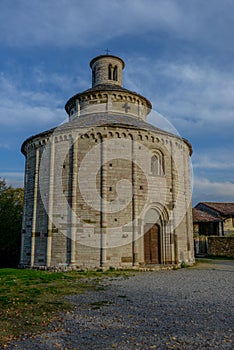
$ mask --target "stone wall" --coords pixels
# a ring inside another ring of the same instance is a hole
[[[99,127],[95,130],[91,129],[79,137],[70,149],[70,145],[79,133],[79,129],[67,130],[66,126],[55,131],[49,142],[50,135],[46,135],[47,151],[43,154],[44,146],[43,135],[30,139],[25,150],[28,165],[26,171],[26,191],[27,197],[23,227],[21,265],[42,266],[54,266],[75,264],[80,266],[95,267],[100,266],[100,250],[94,248],[100,245],[98,237],[104,232],[103,221],[105,225],[105,233],[108,227],[120,237],[121,244],[114,248],[109,247],[102,250],[102,262],[110,266],[130,266],[133,262],[133,257],[135,253],[135,262],[144,264],[144,242],[142,238],[146,213],[150,208],[157,211],[160,217],[161,233],[161,250],[162,264],[181,261],[189,262],[193,261],[192,222],[191,211],[189,204],[190,185],[189,162],[189,150],[187,144],[182,139],[160,132],[156,133],[138,129],[129,129],[125,127]],[[119,209],[102,217],[94,205],[99,203],[101,199],[95,197],[91,182],[105,197],[108,203],[115,204],[117,194],[115,185],[122,179],[133,184],[134,202],[126,203],[123,210]],[[159,175],[153,175],[151,167],[151,153],[157,155],[159,151],[163,156],[163,173]],[[78,179],[78,171],[83,160],[96,146],[99,150],[97,156],[91,154],[85,161],[83,168],[87,170],[87,175],[82,178],[87,184]],[[88,206],[80,192],[80,186],[86,190],[92,203]],[[77,223],[69,211],[69,204],[82,223]],[[123,232],[117,229],[132,221],[131,225]],[[101,168],[98,155],[101,151],[104,164]],[[96,163],[98,171],[94,179],[91,170],[95,168]],[[134,253],[131,237],[135,234]],[[90,231],[90,226],[94,226],[94,231]],[[131,162],[133,155],[136,162]],[[145,155],[144,149],[149,150]],[[110,235],[105,235],[106,240]],[[102,168],[102,180],[100,170]],[[75,240],[71,239],[75,235]]]
[[[208,237],[208,254],[211,255],[217,256],[234,257],[234,237],[222,237],[210,236],[212,237]]]

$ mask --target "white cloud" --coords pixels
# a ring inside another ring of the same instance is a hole
[[[23,187],[24,185],[24,172],[1,172],[0,174],[0,178],[5,179],[8,186],[9,185],[10,185],[14,187]]]
[[[200,61],[194,62],[185,57],[181,57],[180,62],[176,62],[167,60],[153,60],[143,57],[134,57],[129,60],[125,78],[127,87],[133,90],[138,91],[151,99],[154,108],[169,119],[183,135],[183,132],[187,130],[189,134],[199,134],[204,136],[209,130],[209,134],[222,132],[229,135],[232,133],[234,116],[234,83],[233,76],[229,70],[224,70]]]
[[[30,126],[32,129],[34,126],[51,125],[55,126],[64,119],[64,113],[62,109],[54,108],[51,105],[51,108],[45,107],[31,106],[23,103],[19,103],[17,107],[13,106],[5,107],[0,107],[0,116],[4,116],[0,118],[0,126],[4,128],[4,127],[8,127],[23,128]]]
[[[67,46],[76,45],[84,47],[96,46],[109,39],[131,34],[138,36],[144,34],[160,31],[170,33],[171,36],[189,40],[209,41],[213,45],[222,45],[224,40],[230,41],[232,37],[233,20],[232,16],[233,10],[233,3],[223,0],[221,4],[219,0],[213,0],[212,4],[199,0],[156,0],[134,0],[134,4],[132,0],[101,0],[97,1],[93,0],[80,1],[74,0],[43,0],[39,1],[33,0],[12,0],[1,3],[0,22],[0,41],[9,45],[19,46],[23,44],[35,46],[40,45]]]
[[[193,168],[196,169],[217,170],[221,171],[230,170],[234,170],[234,158],[230,155],[234,154],[234,150],[226,149],[221,149],[223,148],[219,149],[202,150],[201,154],[197,154],[194,159],[193,162]]]
[[[194,187],[193,196],[194,204],[195,204],[200,201],[208,201],[229,202],[234,202],[234,183],[230,182],[220,182],[210,181],[209,179],[200,177],[195,177],[194,180]]]
[[[31,85],[26,88],[21,80],[17,80],[17,77],[9,76],[7,77],[2,74],[0,77],[0,126],[4,128],[9,126],[12,127],[23,128],[27,126],[34,125],[56,126],[60,122],[65,119],[66,115],[65,111],[61,106],[64,102],[58,96],[62,94],[57,91],[52,93],[45,90],[39,90],[35,83],[34,79],[32,79]],[[48,75],[48,80],[50,83],[50,78]],[[64,78],[61,78],[57,83],[59,84],[60,80]],[[56,81],[53,82],[56,86]]]

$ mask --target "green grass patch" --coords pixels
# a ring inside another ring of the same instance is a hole
[[[87,272],[82,271],[58,272],[40,271],[38,270],[0,269],[0,346],[3,346],[16,337],[25,334],[30,334],[40,332],[46,329],[47,325],[58,317],[59,311],[69,310],[71,306],[70,302],[64,298],[67,295],[76,294],[91,290],[103,290],[101,282],[103,278],[108,277],[115,278],[119,276],[129,277],[134,272],[125,270],[107,271],[103,272],[99,271]]]

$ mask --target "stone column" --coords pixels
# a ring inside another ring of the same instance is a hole
[[[76,106],[77,116],[80,116],[80,104],[78,98],[76,101]]]
[[[106,260],[106,232],[107,228],[106,213],[106,203],[105,205],[107,198],[107,177],[106,164],[105,166],[106,159],[105,142],[102,135],[100,141],[101,145],[100,150],[101,153],[100,158],[101,178],[100,181],[100,192],[101,196],[100,201],[101,201],[100,206],[101,213],[100,214],[100,261],[100,266],[105,266]]]
[[[114,67],[112,66],[110,66],[110,77],[109,77],[112,81],[114,78]]]
[[[132,155],[132,257],[133,261],[132,262],[133,266],[137,265],[138,263],[138,254],[139,254],[136,240],[137,238],[137,219],[136,221],[137,213],[137,177],[136,170],[137,172],[136,165],[136,147],[135,142],[133,137],[131,138],[132,144],[132,151],[131,149]]]
[[[218,224],[219,230],[219,236],[223,236],[223,222],[219,222]]]
[[[172,263],[177,263],[178,261],[177,242],[177,238],[175,224],[174,211],[176,200],[176,193],[175,195],[176,187],[176,183],[175,172],[174,161],[173,156],[174,158],[174,148],[173,141],[171,141],[171,150],[170,148],[171,154],[171,204],[172,202],[171,209],[172,214],[171,221],[171,247],[171,255]]]
[[[35,254],[35,238],[37,219],[37,208],[38,188],[38,182],[39,176],[38,178],[39,168],[39,148],[36,148],[35,157],[35,166],[34,185],[34,190],[33,209],[32,227],[31,242],[31,257],[30,266],[32,267],[34,266]]]
[[[106,102],[106,106],[105,111],[108,112],[112,110],[112,96],[108,94],[107,95]]]
[[[183,154],[184,174],[184,190],[185,202],[184,200],[185,208],[186,231],[187,247],[187,257],[190,262],[191,258],[191,254],[192,250],[193,242],[190,241],[190,232],[188,231],[192,230],[191,223],[192,219],[191,218],[191,204],[189,203],[190,199],[190,183],[187,182],[190,181],[190,166],[186,152],[187,150],[184,145],[182,149]]]
[[[47,242],[46,261],[46,265],[48,268],[51,264],[51,259],[52,243],[53,223],[53,212],[54,192],[54,138],[52,137],[50,141],[50,150],[49,171],[49,186],[48,207],[48,221],[47,238]]]
[[[166,252],[166,261],[167,265],[169,263],[173,263],[172,257],[172,253],[174,246],[172,241],[173,241],[171,234],[171,228],[169,224],[169,221],[167,225],[165,223],[165,231],[167,239]]]
[[[78,166],[78,161],[77,157],[78,147],[78,139],[71,139],[73,143],[72,146],[72,166],[73,164],[72,171],[72,183],[71,204],[71,223],[70,221],[71,227],[71,250],[70,265],[75,265],[76,261],[76,223],[77,215],[76,217],[77,203],[77,184],[78,178],[77,180]]]

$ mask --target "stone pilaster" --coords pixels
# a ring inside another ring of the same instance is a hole
[[[139,248],[137,244],[137,193],[137,185],[136,164],[136,146],[133,136],[132,138],[132,252],[133,266],[138,264],[138,260]]]
[[[48,268],[51,264],[51,255],[52,243],[53,223],[53,213],[54,193],[54,139],[52,136],[50,143],[50,159],[49,168],[50,166],[49,173],[49,188],[48,217],[48,225],[47,236],[46,257],[46,265]]]
[[[172,263],[177,263],[178,261],[177,240],[175,223],[174,210],[176,203],[176,171],[174,163],[174,145],[173,141],[170,142],[171,148],[170,147],[171,157],[171,167],[170,165],[171,171],[171,211],[172,215],[171,220],[171,245]]]
[[[78,140],[73,139],[73,143],[72,148],[73,152],[72,153],[72,183],[71,204],[71,250],[70,265],[75,265],[76,261],[76,230],[77,218],[76,213],[77,207],[77,184],[78,178],[77,180],[78,166],[78,159],[77,155],[78,147]]]
[[[31,237],[31,257],[30,266],[32,267],[34,266],[35,252],[35,237],[37,221],[37,213],[38,193],[38,182],[39,176],[38,178],[39,172],[39,149],[37,146],[35,157],[36,157],[35,164],[34,186],[34,190],[33,207],[32,230]]]
[[[100,266],[104,266],[106,262],[106,235],[107,225],[106,212],[107,190],[107,176],[106,163],[105,165],[106,159],[106,152],[105,147],[106,147],[104,138],[103,137],[100,139],[101,145],[100,149],[101,153],[101,165],[100,163],[101,172],[100,191],[101,197],[100,199],[101,203],[100,208],[101,212],[100,214],[101,218],[100,223]]]

